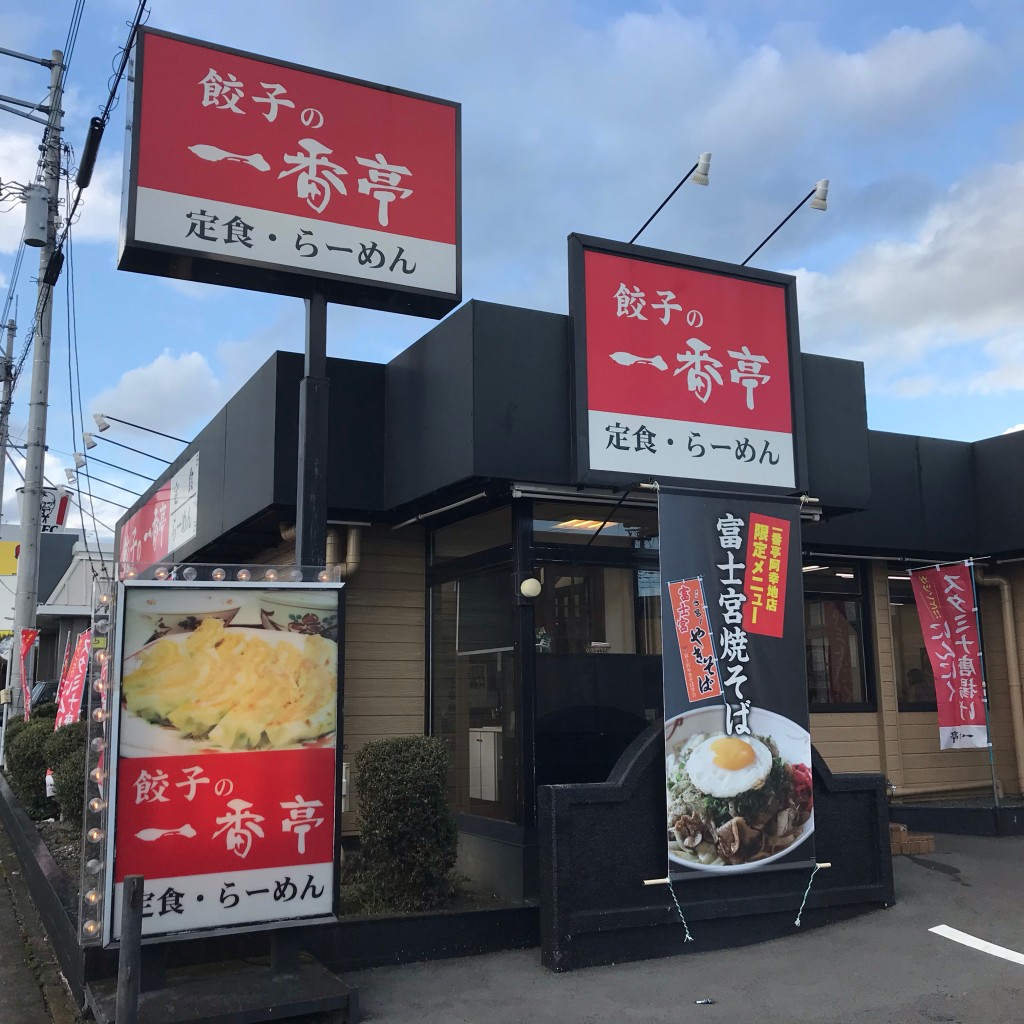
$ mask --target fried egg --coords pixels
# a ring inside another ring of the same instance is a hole
[[[727,735],[723,733],[716,733],[709,736],[693,749],[686,763],[686,770],[693,785],[703,793],[719,798],[730,798],[764,785],[772,764],[772,754],[766,745],[754,736]]]

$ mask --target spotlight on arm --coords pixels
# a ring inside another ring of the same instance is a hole
[[[103,432],[110,428],[110,422],[106,419],[102,413],[94,413],[93,416],[98,431]]]
[[[740,265],[745,266],[798,211],[809,199],[811,208],[822,211],[827,210],[827,200],[829,185],[829,179],[820,179],[815,185],[790,212],[754,250],[748,256]]]
[[[698,160],[689,170],[654,212],[630,240],[630,244],[635,243],[637,239],[667,204],[681,187],[688,181],[705,186],[709,184],[709,172],[711,157],[711,152],[700,153]]]
[[[689,179],[692,183],[706,186],[709,184],[709,172],[711,157],[711,152],[705,152],[700,154],[696,167]]]
[[[89,432],[83,432],[82,436],[86,449],[91,449],[96,447],[97,443],[93,434]]]

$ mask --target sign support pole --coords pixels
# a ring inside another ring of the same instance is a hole
[[[326,566],[328,425],[329,421],[329,385],[326,360],[327,302],[323,292],[315,292],[305,302],[305,352],[304,375],[299,388],[298,459],[295,565]]]

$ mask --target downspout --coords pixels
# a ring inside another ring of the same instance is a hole
[[[329,528],[326,535],[326,567],[334,579],[348,579],[355,575],[360,566],[361,558],[361,526],[349,525],[347,531],[345,558],[343,562],[339,560],[340,548],[340,531],[334,527]],[[297,536],[294,524],[286,525],[282,523],[280,527],[280,534],[283,540],[293,542]]]
[[[1024,709],[1022,705],[1022,690],[1020,664],[1015,634],[1015,621],[1011,584],[1006,578],[990,575],[975,565],[975,579],[978,584],[998,587],[1000,592],[1002,617],[1006,660],[1018,786],[1024,796]]]

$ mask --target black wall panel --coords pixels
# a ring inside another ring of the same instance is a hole
[[[386,504],[392,508],[474,475],[473,442],[474,416],[473,391],[473,318],[475,302],[468,303],[395,358],[386,367]]]

